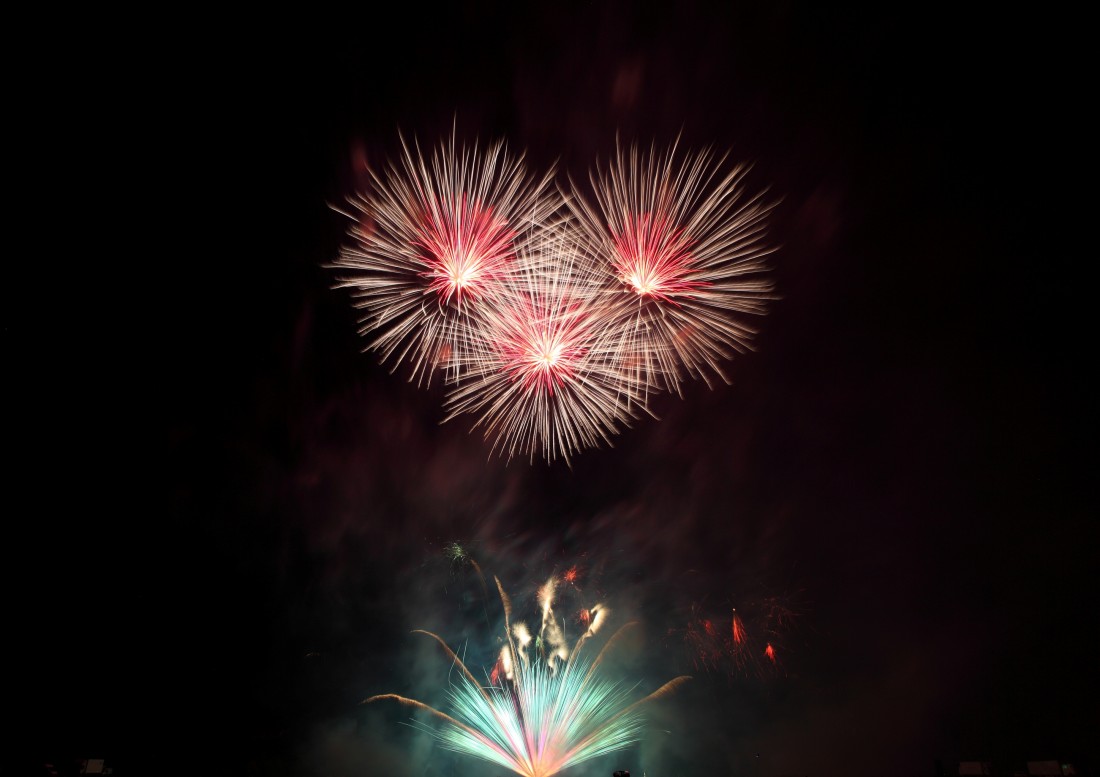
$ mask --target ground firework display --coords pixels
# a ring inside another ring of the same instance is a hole
[[[557,578],[552,576],[539,590],[538,596],[542,625],[534,633],[522,622],[512,622],[512,605],[499,580],[495,580],[504,609],[505,643],[496,662],[481,683],[442,638],[430,632],[417,631],[436,640],[461,673],[449,692],[450,714],[417,700],[394,694],[383,694],[367,698],[366,703],[389,699],[428,713],[438,721],[439,727],[425,726],[444,748],[501,766],[525,777],[548,777],[564,769],[628,747],[640,740],[644,728],[643,706],[666,695],[691,678],[684,676],[673,678],[648,695],[638,699],[634,688],[602,674],[604,659],[637,623],[628,622],[619,628],[592,659],[586,643],[597,635],[607,618],[608,608],[596,605],[583,633],[570,647],[553,608]]]

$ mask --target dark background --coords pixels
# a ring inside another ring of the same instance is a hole
[[[31,203],[5,298],[7,448],[2,773],[72,772],[80,758],[105,758],[116,774],[493,775],[501,770],[431,748],[431,737],[403,726],[408,710],[358,705],[368,695],[395,691],[433,702],[446,682],[447,659],[412,628],[436,630],[480,667],[491,660],[500,612],[491,576],[524,604],[547,576],[579,564],[578,602],[601,598],[645,627],[621,667],[650,689],[682,672],[697,680],[653,712],[653,734],[632,751],[577,768],[576,774],[931,775],[962,760],[990,761],[1004,774],[1046,758],[1097,770],[1096,531],[1092,494],[1088,245],[1071,238],[1085,218],[1088,90],[1078,90],[1080,21],[934,6],[855,11],[801,4],[686,3],[649,11],[614,2],[519,5],[390,6],[373,14],[159,19],[131,38],[97,16],[76,49],[46,35],[38,55],[67,63],[42,86],[20,86],[29,103],[16,122],[38,149]],[[757,350],[730,363],[731,386],[692,384],[614,440],[565,464],[498,459],[462,419],[441,425],[443,389],[419,389],[363,352],[354,310],[329,269],[348,226],[333,209],[358,187],[365,169],[397,154],[399,130],[430,147],[453,129],[467,141],[503,139],[538,172],[553,164],[579,181],[623,139],[714,149],[751,164],[750,182],[781,199],[770,225],[778,300],[760,324]],[[707,618],[728,630],[731,606],[773,631],[779,664],[702,663],[687,635]],[[461,542],[489,579],[486,597],[472,566],[443,555],[449,542]]]

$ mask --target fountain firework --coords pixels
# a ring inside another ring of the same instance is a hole
[[[688,675],[676,677],[641,699],[632,701],[634,688],[605,676],[600,669],[611,648],[638,622],[626,623],[607,641],[594,659],[588,659],[581,650],[605,620],[608,609],[598,605],[592,609],[600,613],[570,649],[552,609],[556,582],[553,577],[538,591],[543,623],[534,637],[523,622],[511,623],[511,603],[499,580],[495,578],[504,609],[506,638],[494,668],[488,673],[487,684],[479,683],[456,653],[435,633],[416,630],[436,640],[462,673],[447,693],[452,715],[417,700],[394,694],[375,695],[364,701],[392,700],[426,712],[443,723],[438,729],[417,721],[447,749],[502,766],[524,777],[549,777],[567,768],[609,753],[620,751],[640,740],[644,725],[642,706],[667,695],[689,679]]]

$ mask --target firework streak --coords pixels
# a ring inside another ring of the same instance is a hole
[[[565,192],[553,187],[554,171],[537,179],[498,142],[484,152],[457,146],[453,137],[426,158],[402,139],[402,161],[370,175],[369,190],[350,199],[348,243],[332,265],[344,273],[337,287],[350,289],[361,315],[361,333],[374,338],[368,346],[396,369],[406,362],[416,383],[427,385],[438,371],[447,387],[447,420],[470,414],[500,455],[569,459],[574,452],[611,443],[611,437],[648,410],[648,398],[653,392],[676,391],[686,379],[728,380],[721,363],[750,348],[755,331],[741,315],[764,315],[773,286],[765,277],[765,222],[774,205],[744,191],[745,167],[718,175],[724,160],[709,153],[678,155],[675,143],[666,153],[619,149],[609,166],[590,175],[593,205],[572,181]]]
[[[608,651],[633,623],[628,623],[611,637],[593,661],[580,653],[586,641],[596,633],[596,621],[569,650],[552,611],[553,579],[539,592],[544,622],[534,639],[523,623],[511,624],[511,604],[498,579],[496,581],[505,612],[506,643],[486,686],[479,683],[450,647],[436,634],[420,631],[438,641],[462,674],[448,694],[453,716],[416,700],[389,693],[366,698],[365,703],[388,699],[428,712],[442,722],[441,728],[427,728],[445,748],[502,766],[524,777],[546,777],[596,757],[627,748],[640,739],[643,728],[642,706],[672,692],[690,677],[677,677],[642,699],[631,702],[632,689],[601,675],[599,669]]]

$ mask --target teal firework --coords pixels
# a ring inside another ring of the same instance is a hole
[[[627,623],[606,644],[594,661],[579,657],[579,650],[592,632],[582,635],[564,662],[556,663],[535,649],[533,655],[524,649],[541,641],[534,641],[518,647],[509,628],[507,644],[502,653],[505,675],[494,672],[486,686],[478,682],[450,647],[436,634],[421,632],[436,639],[461,671],[461,677],[447,693],[451,715],[416,700],[391,694],[370,697],[367,703],[387,698],[425,711],[441,721],[441,726],[427,728],[447,749],[499,765],[525,777],[546,777],[596,757],[622,750],[640,740],[644,724],[642,705],[669,693],[688,679],[679,676],[644,698],[632,702],[635,688],[602,675],[599,667],[608,650],[633,623]],[[509,603],[501,588],[508,629]]]

